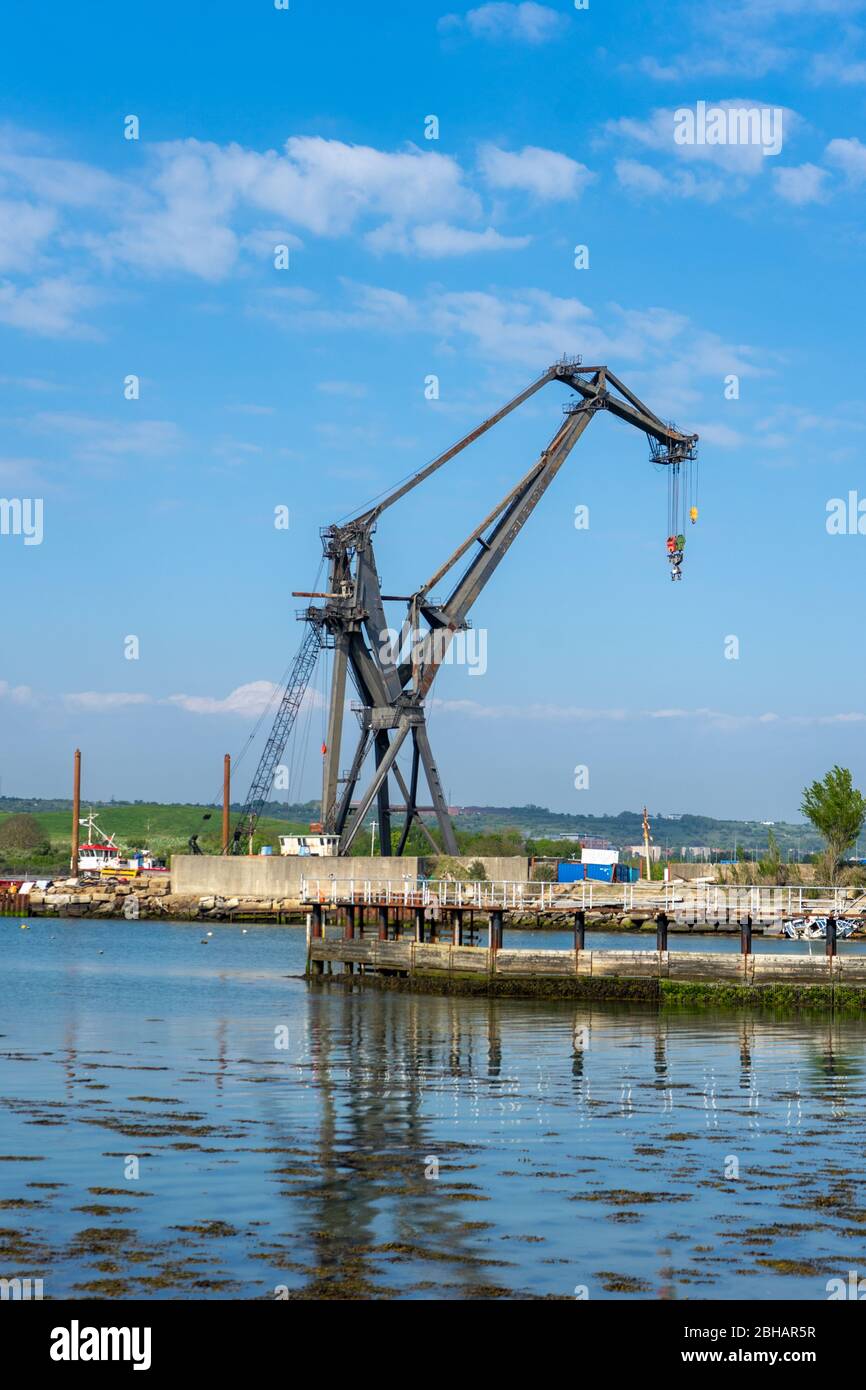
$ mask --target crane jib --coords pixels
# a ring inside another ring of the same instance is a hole
[[[697,522],[697,435],[684,433],[656,414],[605,365],[584,366],[579,358],[562,358],[505,405],[363,513],[321,532],[330,577],[323,591],[305,596],[321,600],[302,614],[307,626],[234,836],[235,853],[245,833],[250,844],[322,646],[333,648],[328,735],[323,745],[322,829],[339,840],[339,853],[348,852],[366,816],[375,804],[381,853],[392,852],[390,786],[393,779],[405,799],[405,820],[395,852],[402,854],[414,825],[436,852],[459,852],[441,779],[427,736],[425,702],[441,666],[449,660],[452,644],[469,627],[468,614],[595,414],[604,410],[647,435],[652,462],[664,466],[668,481],[668,535],[666,545],[672,580],[681,579],[686,524]],[[536,461],[424,584],[408,594],[402,587],[382,593],[372,540],[381,515],[552,381],[560,381],[580,398],[565,407],[565,417]],[[352,710],[360,725],[348,773],[340,777],[347,679],[353,682],[359,700]],[[423,821],[416,797],[423,772],[442,841],[438,844]],[[397,601],[407,604],[396,645],[384,604]],[[444,601],[431,596],[434,586],[451,575],[460,560],[466,564]],[[396,759],[407,739],[413,756],[408,784]],[[369,757],[373,763],[358,799],[352,800]]]

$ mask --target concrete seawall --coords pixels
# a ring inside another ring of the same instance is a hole
[[[185,896],[251,897],[265,899],[296,898],[301,879],[327,881],[331,878],[377,883],[389,881],[398,885],[408,878],[414,883],[427,867],[425,859],[413,856],[329,858],[268,856],[173,856],[171,864],[172,892]],[[528,877],[528,860],[522,857],[486,857],[474,856],[457,860],[464,868],[481,861],[489,879],[524,883]]]
[[[866,1007],[866,956],[797,956],[789,954],[639,950],[570,950],[498,949],[416,941],[310,939],[308,972],[315,981],[354,983],[357,971],[365,982],[437,992],[539,997],[547,996],[605,999],[629,998],[681,1002],[787,1005],[824,1008],[842,1007],[860,1012]]]

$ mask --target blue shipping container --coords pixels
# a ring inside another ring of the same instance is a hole
[[[586,878],[590,880],[606,882],[612,882],[614,873],[615,865],[595,864],[590,863],[585,866],[586,874]]]
[[[580,862],[571,862],[563,861],[558,864],[557,873],[557,881],[560,883],[569,883],[583,880],[585,876],[584,871],[584,865]]]

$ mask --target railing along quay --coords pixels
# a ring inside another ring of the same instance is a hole
[[[415,907],[529,914],[611,910],[626,915],[653,916],[661,911],[681,922],[718,925],[737,924],[749,916],[755,925],[779,923],[785,918],[812,915],[842,914],[864,896],[859,890],[835,886],[792,886],[637,883],[611,884],[592,880],[566,884],[525,881],[391,880],[362,880],[330,877],[302,878],[299,893],[302,905]]]

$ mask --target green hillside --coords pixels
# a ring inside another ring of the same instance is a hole
[[[531,854],[570,856],[579,837],[596,836],[608,840],[620,849],[642,841],[642,813],[635,811],[609,815],[569,815],[532,806],[462,808],[454,820],[461,854]],[[93,803],[99,826],[126,850],[147,847],[160,856],[186,852],[190,835],[197,834],[204,853],[220,853],[221,811],[216,807],[197,804]],[[653,843],[679,857],[684,846],[706,846],[725,858],[755,858],[765,852],[769,827],[761,822],[723,820],[688,813],[675,817],[651,815]],[[68,863],[71,841],[71,801],[0,797],[0,824],[12,813],[27,812],[36,818],[52,846],[50,861],[29,858],[26,864],[13,865],[8,851],[0,867],[59,868]],[[268,802],[259,822],[255,848],[266,843],[278,848],[278,835],[307,829],[319,814],[318,802],[290,805]],[[776,822],[772,827],[783,858],[806,858],[822,846],[812,827],[803,824]],[[415,827],[406,846],[406,853],[426,855],[430,846]],[[367,827],[356,837],[353,854],[370,853],[371,836]],[[399,837],[401,822],[394,816],[394,841]],[[232,825],[243,808],[232,806]],[[85,802],[81,812],[86,815],[91,806]]]
[[[167,858],[172,854],[188,852],[188,837],[197,833],[199,845],[203,852],[220,853],[221,809],[202,805],[138,803],[132,804],[86,804],[82,805],[82,817],[93,811],[98,825],[105,834],[113,836],[122,849],[148,848],[156,855]],[[7,850],[0,859],[0,868],[59,868],[68,866],[71,849],[71,803],[0,798],[0,825],[11,815],[23,811],[34,816],[50,841],[51,856],[16,855]],[[271,843],[277,848],[277,835],[308,827],[309,817],[294,822],[265,815],[259,822],[256,845]],[[236,806],[233,810],[233,823],[241,808]]]

